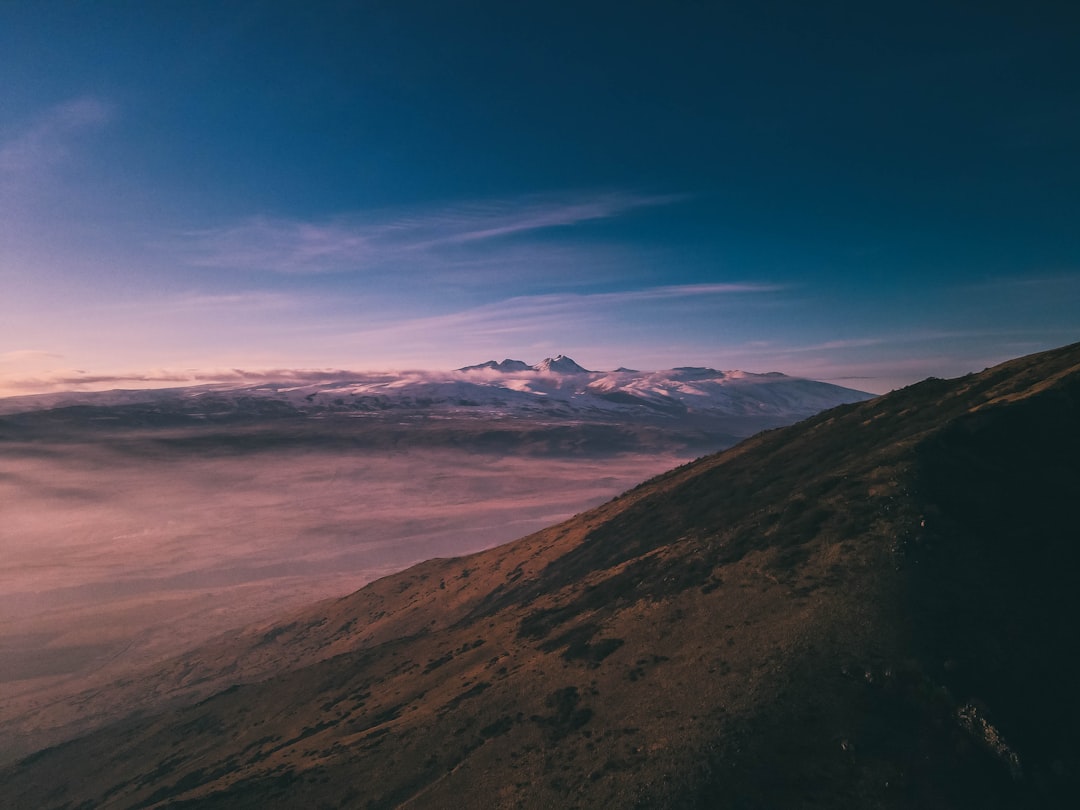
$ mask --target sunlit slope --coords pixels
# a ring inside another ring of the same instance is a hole
[[[577,518],[497,549],[460,559],[431,561],[272,627],[262,627],[190,658],[172,676],[228,688],[189,708],[136,717],[86,738],[43,752],[0,774],[6,806],[221,807],[1071,807],[1080,760],[1075,728],[1080,711],[1071,662],[1080,659],[1073,623],[1080,604],[1074,584],[1080,567],[1074,511],[1080,499],[1080,345],[1021,359],[956,381],[931,380],[867,403],[844,406],[679,468]]]

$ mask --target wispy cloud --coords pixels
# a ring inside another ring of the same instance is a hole
[[[177,372],[166,371],[121,373],[117,374],[103,373],[92,373],[71,369],[66,369],[29,377],[7,380],[6,385],[13,388],[20,387],[48,390],[83,390],[87,388],[120,387],[126,385],[152,383],[156,385],[172,382],[176,383],[191,384],[199,380],[199,376]]]
[[[1052,291],[1068,290],[1075,291],[1080,289],[1080,268],[1069,272],[1059,272],[1033,276],[1005,276],[959,285],[960,289],[966,290],[992,292],[1018,289]]]
[[[295,274],[375,270],[406,261],[427,267],[433,259],[450,263],[476,257],[481,246],[498,240],[622,216],[636,209],[674,204],[686,197],[682,195],[647,195],[624,192],[533,196],[458,204],[419,212],[380,212],[315,221],[257,217],[224,227],[189,232],[183,235],[183,248],[191,265]]]
[[[774,293],[787,289],[783,285],[763,283],[735,282],[721,283],[654,286],[638,289],[587,294],[565,293],[514,297],[450,313],[403,320],[368,330],[353,336],[370,339],[411,338],[426,335],[467,335],[472,341],[489,340],[505,342],[524,335],[548,336],[568,333],[578,325],[589,324],[594,330],[597,323],[620,313],[621,308],[631,304],[730,297]]]
[[[732,283],[710,283],[657,286],[633,290],[570,296],[587,302],[620,303],[628,303],[634,301],[649,301],[708,296],[722,296],[777,292],[788,289],[787,285],[767,283],[736,282]]]
[[[625,193],[608,193],[595,196],[572,199],[557,199],[527,198],[520,200],[462,207],[454,215],[438,217],[435,221],[447,231],[420,245],[423,247],[483,240],[562,226],[570,226],[590,221],[616,217],[634,209],[675,203],[686,199],[686,195],[645,195]]]
[[[252,383],[271,382],[301,384],[337,380],[359,373],[338,369],[193,369],[185,370],[165,369],[110,373],[93,373],[75,369],[64,369],[22,378],[11,378],[3,381],[6,388],[42,391],[81,391],[114,388],[161,388],[173,384],[181,386],[222,383]]]
[[[835,353],[856,352],[863,349],[881,347],[893,348],[924,344],[943,346],[986,339],[999,340],[1042,334],[1036,331],[1008,329],[986,330],[944,330],[917,329],[893,331],[889,333],[801,344],[795,344],[772,341],[747,342],[738,348],[740,354],[770,356],[793,356],[814,353]]]
[[[263,369],[222,368],[188,369],[159,369],[146,371],[90,372],[78,369],[67,368],[22,375],[0,373],[0,413],[13,410],[13,403],[3,404],[3,397],[68,392],[81,393],[117,389],[137,390],[225,384],[236,385],[270,383],[293,385],[313,384],[351,378],[373,378],[373,373],[340,369],[267,368]]]
[[[760,370],[779,370],[881,393],[932,376],[949,378],[976,371],[1013,357],[1058,345],[1065,339],[1051,330],[997,329],[993,330],[901,329],[896,331],[859,337],[801,344],[782,342],[752,342],[728,347],[727,351],[744,365]]]
[[[73,144],[81,135],[101,129],[113,117],[113,107],[98,98],[88,96],[79,98],[54,106],[21,127],[0,135],[0,180],[10,181],[29,176],[34,177],[71,157]]]
[[[51,351],[32,349],[23,349],[0,352],[0,364],[8,364],[39,363],[45,361],[50,361],[63,359],[62,355]]]
[[[303,294],[258,290],[230,293],[209,293],[193,291],[158,297],[151,303],[144,300],[113,304],[114,308],[125,308],[146,312],[149,317],[158,317],[164,314],[203,312],[234,317],[239,314],[256,313],[271,313],[276,311],[297,310],[306,298]]]

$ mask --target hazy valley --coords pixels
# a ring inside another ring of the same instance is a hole
[[[0,400],[0,499],[4,504],[0,577],[0,727],[6,731],[0,757],[11,758],[99,723],[113,708],[73,708],[72,699],[232,628],[270,618],[320,599],[349,593],[370,580],[422,560],[473,552],[541,529],[597,504],[662,471],[764,428],[806,416],[828,402],[863,397],[845,389],[781,377],[685,370],[680,374],[621,372],[613,376],[565,365],[476,370],[440,375],[431,373],[185,389],[50,395]],[[599,382],[603,398],[587,392]]]

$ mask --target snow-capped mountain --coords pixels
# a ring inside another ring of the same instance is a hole
[[[144,412],[206,420],[231,416],[362,416],[404,411],[490,418],[543,415],[549,417],[619,419],[644,418],[670,420],[685,416],[737,417],[748,416],[795,420],[834,406],[869,399],[870,394],[822,382],[788,376],[774,372],[761,374],[694,367],[642,372],[621,368],[615,371],[589,371],[564,354],[530,365],[520,360],[489,361],[451,371],[410,371],[395,373],[341,372],[339,378],[320,373],[290,372],[277,381],[219,383],[180,388],[52,394],[0,399],[0,414],[79,407],[137,409]]]
[[[547,358],[534,365],[530,365],[521,360],[505,359],[500,362],[490,360],[480,364],[467,366],[457,370],[461,372],[488,370],[498,371],[503,373],[536,371],[551,374],[586,374],[593,373],[582,367],[569,357],[561,354],[553,358]]]
[[[501,362],[491,360],[480,364],[464,367],[458,370],[464,372],[488,369],[502,372],[523,371],[533,370],[533,367],[522,361],[510,359],[505,359]]]
[[[592,373],[582,367],[570,358],[561,354],[553,358],[547,358],[532,368],[538,371],[553,374],[585,374]]]

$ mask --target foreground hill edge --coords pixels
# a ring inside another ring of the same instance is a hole
[[[36,755],[7,770],[8,796],[50,808],[108,799],[116,807],[293,805],[298,801],[345,807],[458,806],[823,806],[1066,806],[1080,768],[1074,725],[1080,715],[1067,661],[1078,659],[1075,636],[1077,554],[1068,506],[1080,496],[1080,347],[1072,346],[1014,361],[955,381],[930,380],[873,401],[835,409],[671,471],[561,525],[468,558],[429,561],[276,626],[249,631],[185,659],[186,677],[212,685],[227,671],[242,681],[278,674],[160,716],[132,720]],[[359,789],[377,773],[380,785]]]

